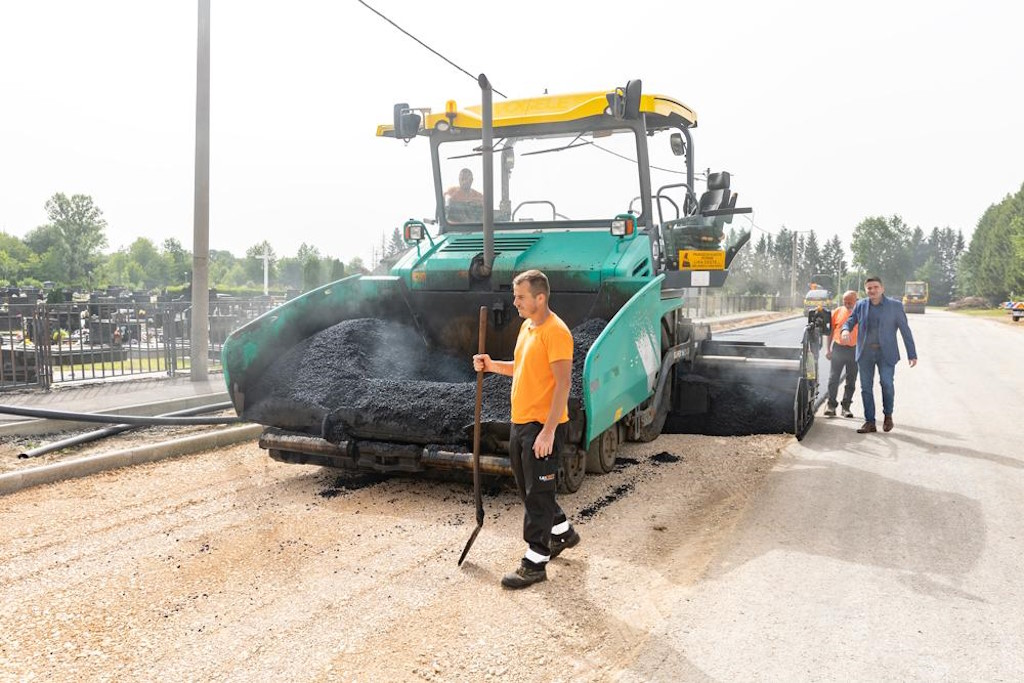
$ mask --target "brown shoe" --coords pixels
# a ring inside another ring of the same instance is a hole
[[[883,431],[888,432],[893,429],[893,421],[891,416],[887,415],[888,416],[884,416],[883,427]]]
[[[519,567],[514,571],[507,574],[502,578],[501,583],[505,588],[514,589],[519,589],[547,580],[545,564],[538,565],[531,563],[527,560],[523,559]]]
[[[872,433],[877,432],[876,424],[873,422],[865,422],[861,427],[857,429],[857,433],[862,433],[860,434],[868,433]]]

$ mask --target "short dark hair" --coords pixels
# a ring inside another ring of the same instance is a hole
[[[531,269],[518,274],[513,280],[513,286],[528,283],[532,295],[535,296],[541,294],[550,297],[550,286],[547,276],[539,270],[535,269]]]
[[[865,286],[868,283],[872,282],[876,282],[880,285],[884,286],[884,285],[880,277],[876,276],[870,276],[872,277],[868,277],[865,281]]]

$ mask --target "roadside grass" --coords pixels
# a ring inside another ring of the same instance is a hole
[[[1005,309],[949,309],[945,309],[955,313],[976,317],[981,317],[1000,318],[1004,317],[1009,320],[1011,316]]]
[[[1009,312],[1005,309],[965,309],[961,310],[945,309],[960,314],[977,318],[986,318],[1009,324],[1015,324],[1024,328],[1024,320],[1015,322]]]
[[[54,365],[53,370],[53,378],[58,379],[67,379],[71,378],[84,379],[89,379],[107,376],[115,376],[161,372],[165,372],[168,366],[165,358],[142,359],[135,359],[120,361],[110,361],[98,363]],[[190,371],[190,362],[188,358],[183,359],[179,358],[177,362],[176,371]]]

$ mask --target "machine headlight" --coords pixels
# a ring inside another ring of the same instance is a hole
[[[611,222],[611,227],[610,231],[613,236],[623,237],[628,236],[633,234],[635,229],[635,219],[632,217],[618,217]]]
[[[423,240],[426,232],[426,228],[423,222],[411,219],[404,223],[403,230],[405,243],[417,243]]]

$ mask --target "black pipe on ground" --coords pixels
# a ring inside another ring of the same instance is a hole
[[[118,424],[113,426],[77,435],[28,450],[19,454],[19,458],[24,459],[36,457],[65,448],[97,440],[133,429],[144,425],[132,424]],[[230,409],[234,406],[230,401],[213,404],[205,405],[159,415],[156,417],[173,417],[193,415]]]
[[[242,422],[238,416],[213,417],[170,417],[152,416],[110,415],[91,413],[83,413],[32,408],[7,405],[0,405],[0,413],[35,418],[71,421],[152,426],[167,425],[173,426],[194,425],[215,425]]]

